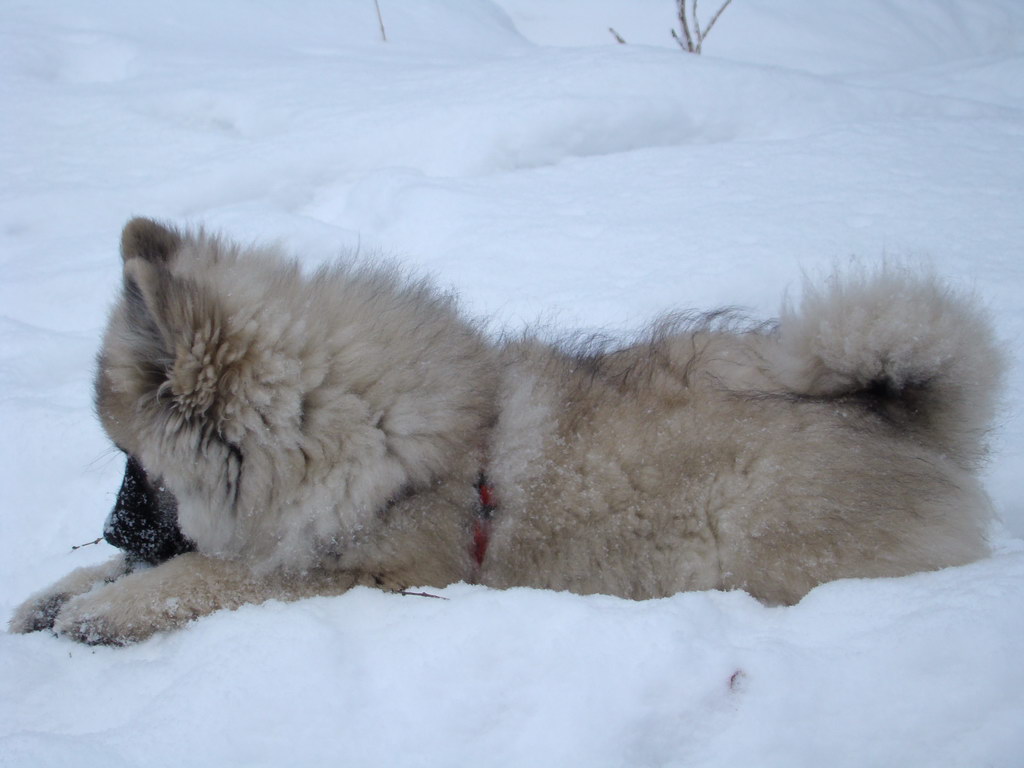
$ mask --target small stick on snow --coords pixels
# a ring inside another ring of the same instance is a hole
[[[608,31],[612,34],[616,41],[620,44],[626,44],[626,42],[617,32],[613,27],[609,27]]]
[[[678,16],[683,34],[682,38],[673,28],[670,33],[683,50],[692,53],[701,54],[703,42],[725,9],[731,4],[732,0],[726,0],[713,15],[706,27],[702,28],[697,15],[698,11],[698,0],[693,0],[688,13],[685,0],[677,0]],[[692,18],[695,35],[691,33],[690,24]]]
[[[683,49],[689,52],[695,52],[693,41],[689,28],[686,11],[685,0],[678,0],[679,18],[683,32],[685,36],[685,46],[673,28],[672,35]]]
[[[387,42],[387,38],[385,28],[379,3],[379,0],[374,0],[377,15],[382,39],[383,42]]]
[[[697,0],[693,0],[692,5],[692,14],[696,35],[696,50],[698,53],[701,51],[703,39],[703,34],[700,25],[697,13]]]
[[[104,537],[101,536],[95,540],[78,545],[71,546],[71,551],[74,551],[90,545],[95,545],[104,540]]]
[[[449,600],[449,598],[424,592],[413,592],[405,590],[400,590],[396,593],[403,596],[416,596],[437,599],[445,600]]]
[[[703,36],[706,37],[722,13],[730,4],[733,0],[726,0],[723,4],[713,16],[711,20],[703,32]]]

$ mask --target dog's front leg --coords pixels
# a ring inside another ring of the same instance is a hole
[[[47,588],[30,596],[15,612],[9,623],[9,631],[13,633],[28,633],[52,628],[56,618],[67,602],[103,584],[114,581],[124,576],[130,569],[128,560],[125,555],[119,554],[101,564],[79,568],[71,572]]]
[[[313,595],[338,594],[352,587],[358,580],[355,575],[344,572],[311,571],[299,574],[256,574],[243,562],[203,556],[197,553],[185,553],[154,567],[134,572],[106,586],[70,600],[59,612],[53,625],[55,632],[88,644],[124,645],[143,640],[158,632],[177,628],[192,620],[222,609],[234,609],[248,603],[261,603],[269,599],[292,600]]]

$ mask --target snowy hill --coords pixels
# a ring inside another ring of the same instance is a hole
[[[382,42],[373,0],[41,2],[0,4],[0,168],[0,608],[6,618],[26,595],[75,567],[109,558],[108,545],[70,549],[99,535],[124,468],[91,414],[92,359],[121,271],[116,249],[120,227],[134,213],[206,226],[245,241],[275,239],[312,265],[347,250],[390,253],[460,291],[465,307],[497,331],[542,322],[554,328],[626,332],[673,308],[739,305],[770,318],[802,278],[850,261],[909,260],[927,265],[984,299],[1013,360],[987,481],[1002,522],[993,530],[994,556],[975,565],[901,579],[828,583],[791,608],[766,608],[742,593],[692,593],[644,603],[532,591],[450,586],[443,601],[357,590],[340,598],[242,608],[126,649],[88,648],[44,634],[0,637],[0,765],[791,766],[1020,766],[1024,749],[1024,398],[1024,5],[1017,0],[734,0],[697,56],[682,53],[668,33],[675,20],[672,0],[379,0],[388,41]]]

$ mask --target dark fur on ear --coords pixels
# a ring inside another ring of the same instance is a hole
[[[147,218],[134,218],[127,223],[122,232],[121,253],[124,265],[124,292],[130,325],[138,332],[165,347],[172,338],[172,330],[169,324],[169,294],[175,281],[170,272],[170,263],[183,242],[181,233]]]
[[[125,263],[134,258],[139,258],[152,263],[167,263],[182,243],[181,235],[176,231],[148,218],[137,217],[130,220],[123,229],[121,240],[121,254]]]

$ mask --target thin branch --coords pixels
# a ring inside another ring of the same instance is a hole
[[[75,545],[71,547],[71,551],[74,551],[83,548],[87,546],[95,545],[105,540],[102,536],[94,540],[80,545]]]
[[[396,593],[403,596],[417,596],[421,597],[445,600],[449,600],[449,598],[443,596],[422,592],[413,592],[405,590],[400,590]]]
[[[387,38],[385,28],[379,3],[379,0],[374,0],[377,15],[382,39],[383,42],[387,42]]]
[[[626,44],[626,42],[617,32],[614,28],[610,27],[608,31],[612,34],[616,41],[620,44]]]
[[[704,34],[701,29],[697,12],[697,4],[698,0],[693,0],[692,5],[692,14],[696,35],[696,45],[695,52],[699,54],[701,51]]]
[[[722,13],[730,4],[733,0],[726,0],[723,4],[713,16],[707,27],[705,29],[703,34],[706,37]]]
[[[703,42],[725,9],[733,0],[725,0],[712,17],[707,26],[702,28],[698,16],[698,0],[692,0],[689,12],[687,6],[686,0],[677,0],[678,17],[683,35],[682,38],[673,28],[671,32],[673,37],[682,49],[687,52],[701,54]],[[690,24],[692,19],[694,33],[691,32]]]
[[[686,11],[685,0],[678,0],[679,18],[685,38],[685,47],[673,29],[673,35],[679,44],[688,52],[694,52],[693,40],[690,31]]]

